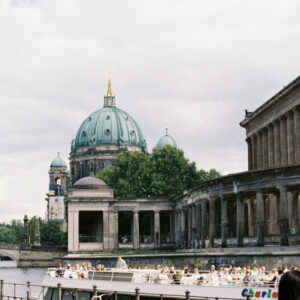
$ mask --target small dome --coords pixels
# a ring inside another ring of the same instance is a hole
[[[67,166],[64,160],[60,157],[60,153],[58,153],[57,157],[54,158],[51,163],[50,167],[67,167]]]
[[[168,135],[168,130],[166,127],[166,135],[159,139],[159,140],[156,145],[156,148],[159,149],[166,145],[169,145],[174,147],[177,148],[177,145],[175,140],[172,136]]]
[[[109,188],[105,182],[100,179],[94,177],[90,177],[84,177],[75,182],[73,185],[74,188],[83,189],[109,189]]]

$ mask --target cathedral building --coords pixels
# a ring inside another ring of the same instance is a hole
[[[115,96],[112,92],[111,81],[109,80],[107,93],[104,97],[104,103],[103,107],[90,114],[82,123],[71,145],[70,164],[72,183],[83,177],[95,175],[97,172],[110,165],[119,153],[126,151],[138,151],[147,153],[147,145],[141,130],[136,121],[126,112],[120,109],[116,105],[116,101]]]
[[[246,140],[248,147],[248,171],[224,176],[201,183],[180,195],[172,198],[115,198],[112,189],[101,180],[93,177],[95,173],[110,165],[120,152],[127,151],[138,151],[147,153],[146,142],[137,123],[129,114],[117,108],[110,81],[104,100],[104,106],[86,118],[80,127],[72,143],[70,157],[70,176],[65,163],[59,155],[52,161],[49,174],[50,178],[49,192],[47,196],[48,206],[48,219],[63,223],[67,220],[69,253],[74,253],[82,251],[106,251],[122,249],[195,249],[222,248],[224,254],[227,248],[232,248],[281,246],[282,254],[292,246],[299,250],[300,240],[300,133],[300,76],[252,113],[247,111],[240,125],[246,129]],[[177,146],[175,139],[167,133],[157,142],[156,147],[161,148],[165,145]],[[123,213],[128,217],[125,224]],[[161,223],[169,225],[161,227]]]

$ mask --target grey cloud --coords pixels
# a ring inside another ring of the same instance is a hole
[[[170,133],[188,157],[196,162],[199,168],[218,168],[223,174],[246,170],[247,166],[245,132],[238,124],[244,116],[244,108],[253,110],[267,100],[299,74],[300,27],[298,14],[300,7],[299,1],[240,1],[236,0],[220,1],[182,1],[176,0],[162,1],[125,1],[115,0],[107,2],[93,0],[87,1],[29,1],[0,2],[0,142],[0,166],[1,170],[0,183],[1,203],[0,220],[9,220],[12,216],[21,217],[25,213],[43,215],[46,207],[44,197],[48,187],[48,167],[57,150],[67,160],[71,142],[85,117],[102,106],[109,71],[112,75],[112,82],[118,106],[133,116],[141,127],[150,151],[164,132],[165,125],[170,128]]]

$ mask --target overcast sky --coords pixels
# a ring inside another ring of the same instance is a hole
[[[116,96],[117,106],[132,115],[141,127],[150,152],[167,127],[188,159],[196,161],[198,167],[206,169],[215,168],[224,174],[247,170],[245,130],[238,125],[244,117],[244,109],[254,110],[300,74],[300,1],[222,0],[188,0],[116,1],[84,0],[10,1],[0,0],[0,209],[0,222],[21,217],[25,214],[44,216],[46,208],[45,195],[48,189],[48,172],[50,163],[58,151],[68,161],[70,144],[84,118],[103,105],[103,96],[107,88],[108,73],[111,72],[113,92]]]

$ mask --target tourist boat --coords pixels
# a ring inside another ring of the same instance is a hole
[[[185,281],[177,284],[166,282],[163,284],[157,282],[159,271],[155,270],[125,270],[111,269],[104,271],[88,271],[88,279],[74,279],[70,278],[56,277],[55,269],[49,269],[43,281],[43,286],[47,288],[44,299],[48,300],[85,299],[101,299],[106,296],[115,297],[110,299],[118,299],[120,296],[122,300],[133,299],[133,297],[138,300],[145,297],[153,299],[161,299],[165,298],[172,299],[265,299],[277,299],[278,289],[265,286],[243,286],[242,283],[238,286],[234,286],[233,283],[228,282],[226,286],[215,286],[204,283],[194,285],[196,281],[186,279]]]

